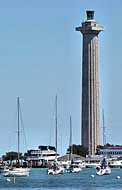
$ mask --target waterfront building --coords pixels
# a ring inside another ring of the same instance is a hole
[[[110,146],[112,147],[108,147],[105,149],[98,149],[97,152],[98,155],[110,157],[122,157],[122,146]]]
[[[32,150],[28,150],[26,154],[24,155],[26,155],[26,159],[28,162],[29,166],[36,167],[46,166],[47,164],[55,160],[56,156],[56,151],[55,147],[51,146],[39,146],[38,149],[34,150],[30,149]]]
[[[87,11],[87,18],[85,22],[83,22],[81,26],[77,27],[76,26],[76,31],[80,31],[82,33],[83,37],[83,44],[82,49],[83,53],[82,58],[82,131],[82,138],[81,142],[84,147],[88,148],[89,154],[90,155],[94,155],[96,152],[97,145],[101,144],[100,143],[100,133],[99,112],[99,86],[98,65],[98,34],[105,29],[97,23],[94,19],[94,11]]]

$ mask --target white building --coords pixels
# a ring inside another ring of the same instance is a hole
[[[122,146],[110,146],[112,147],[108,147],[105,149],[100,149],[97,151],[98,155],[103,155],[104,156],[105,155],[109,157],[122,157]]]
[[[56,154],[55,147],[51,146],[39,146],[38,149],[34,150],[28,150],[26,154],[26,160],[28,161],[29,165],[33,167],[37,167],[44,166],[50,162],[55,160],[56,156]]]

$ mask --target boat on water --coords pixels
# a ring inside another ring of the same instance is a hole
[[[111,168],[109,167],[107,162],[105,158],[104,158],[101,165],[97,167],[96,168],[96,174],[99,175],[110,175],[111,173]]]
[[[96,167],[96,174],[99,175],[110,175],[111,173],[111,168],[109,166],[107,161],[105,157],[104,157],[100,166]],[[105,128],[104,113],[104,109],[103,111],[103,143],[105,147],[106,143],[106,137]]]
[[[26,167],[21,167],[20,164],[20,151],[19,153],[20,145],[20,124],[19,119],[20,121],[19,117],[20,119],[20,106],[19,97],[17,98],[18,112],[18,126],[17,130],[18,142],[18,155],[16,167],[10,166],[12,167],[10,167],[6,170],[3,171],[3,176],[6,177],[14,177],[12,176],[18,177],[22,177],[29,176],[30,170],[30,168]]]
[[[78,164],[70,164],[68,168],[67,166],[66,172],[69,173],[77,173],[81,171],[83,169],[81,168],[80,168]]]
[[[122,166],[122,160],[113,159],[109,161],[109,167],[112,168],[121,168]]]
[[[74,160],[74,164],[78,165],[81,169],[86,168],[85,162],[84,162],[80,160],[76,160],[75,162]]]
[[[88,168],[95,168],[100,166],[100,161],[99,163],[95,162],[87,162],[86,164],[85,162],[85,167]]]
[[[70,131],[69,146],[69,162],[66,167],[66,172],[69,173],[77,173],[81,171],[82,169],[81,165],[79,165],[79,162],[74,162],[74,160],[72,158],[72,152],[73,154],[72,147],[72,123],[71,114],[70,117]]]
[[[13,167],[11,168],[9,168],[9,170],[4,172],[3,176],[4,174],[4,177],[15,177],[13,176],[18,177],[24,177],[29,176],[30,170],[29,168],[25,168],[19,167],[20,168],[14,167],[16,168]]]
[[[48,169],[47,173],[49,174],[47,175],[52,175],[63,174],[65,170],[63,166],[64,165],[59,164],[57,160],[57,96],[56,94],[55,103],[55,134],[56,142],[55,140],[56,151],[56,155],[55,160],[52,164]]]
[[[48,175],[52,175],[63,174],[65,170],[64,167],[57,162],[54,162],[48,169]]]

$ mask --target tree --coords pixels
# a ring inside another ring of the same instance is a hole
[[[121,147],[122,145],[115,145],[107,143],[104,145],[99,145],[98,144],[97,149],[105,149],[111,147]]]
[[[73,144],[73,145],[68,147],[67,152],[68,155],[71,151],[72,149],[72,154],[76,154],[81,156],[85,156],[84,157],[88,154],[88,148],[84,147],[81,145],[77,145]]]
[[[9,161],[16,160],[18,159],[18,153],[16,152],[10,151],[12,152],[7,152],[6,154],[2,156],[2,158],[4,161],[11,160]],[[20,159],[23,159],[22,153],[19,154]]]

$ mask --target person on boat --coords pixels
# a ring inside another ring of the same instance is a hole
[[[102,162],[101,167],[102,169],[106,169],[107,165],[107,162],[105,158],[104,158]]]
[[[56,171],[57,167],[56,163],[54,163],[53,166],[54,171]]]

